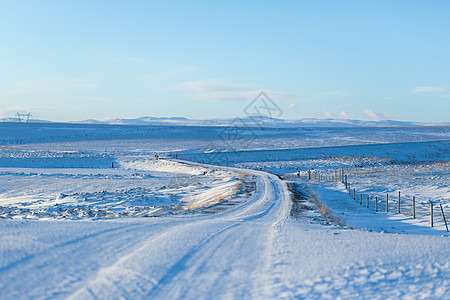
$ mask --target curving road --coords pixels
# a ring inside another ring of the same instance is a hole
[[[449,294],[450,262],[448,251],[450,244],[448,237],[398,234],[386,234],[361,230],[348,230],[289,219],[290,197],[285,183],[273,175],[258,171],[244,170],[257,179],[256,190],[250,199],[214,214],[169,216],[152,218],[127,218],[111,220],[49,221],[0,220],[0,299],[229,299],[339,299],[394,299],[407,298],[430,299],[447,299]]]
[[[216,296],[236,298],[265,298],[276,296],[277,275],[276,271],[277,254],[282,247],[277,237],[289,215],[290,201],[286,185],[275,176],[264,172],[245,170],[245,172],[256,177],[256,190],[251,199],[233,207],[215,214],[141,219],[124,219],[112,221],[28,222],[20,226],[39,241],[47,239],[61,241],[55,244],[41,244],[19,259],[0,268],[2,299],[39,298],[105,299],[118,298],[134,299],[143,298],[165,299],[186,298],[212,298]],[[14,226],[13,222],[3,226]]]

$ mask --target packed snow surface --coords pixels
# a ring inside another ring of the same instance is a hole
[[[450,127],[358,128],[254,128],[56,124],[31,124],[0,123],[0,299],[104,299],[296,299],[362,299],[450,299],[450,241],[442,216],[450,217],[449,158]],[[434,205],[434,227],[430,226],[430,199]],[[352,189],[346,189],[340,174],[345,174]],[[385,194],[390,194],[389,212],[385,212]],[[416,199],[416,219],[412,215],[412,196]],[[397,197],[401,191],[401,213],[397,212]],[[378,200],[379,211],[375,211],[375,196]]]

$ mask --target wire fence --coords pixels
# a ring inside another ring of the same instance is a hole
[[[395,213],[409,216],[415,219],[420,218],[428,218],[430,226],[434,227],[437,222],[443,222],[448,233],[449,231],[447,220],[443,204],[450,202],[449,199],[434,200],[421,198],[409,195],[403,195],[401,190],[394,193],[379,194],[375,195],[370,193],[359,192],[350,181],[350,177],[354,179],[365,176],[374,176],[378,173],[368,171],[356,173],[356,170],[349,176],[342,167],[342,169],[321,172],[316,170],[310,170],[301,172],[297,172],[297,177],[312,181],[323,182],[339,182],[343,184],[349,196],[360,205],[377,213]],[[435,174],[439,173],[443,173],[448,164],[443,164],[441,169],[434,167]],[[431,168],[428,172],[434,172]],[[418,174],[418,169],[414,169]]]

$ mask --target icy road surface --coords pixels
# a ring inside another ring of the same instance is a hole
[[[256,190],[251,199],[233,207],[214,214],[189,216],[183,215],[153,218],[103,220],[53,221],[4,220],[0,223],[2,235],[0,269],[0,294],[2,299],[39,299],[58,298],[81,299],[209,299],[224,298],[229,299],[306,298],[340,297],[357,299],[362,295],[367,298],[382,299],[409,296],[416,298],[448,298],[450,281],[449,237],[397,235],[342,229],[290,218],[291,199],[285,182],[273,175],[258,171],[245,170],[248,174],[256,176]]]
[[[389,192],[387,184],[395,184],[393,188],[416,194],[418,198],[441,198],[444,209],[448,209],[449,144],[450,127],[382,128],[344,128],[256,129],[253,141],[227,154],[233,165],[220,167],[163,160],[155,163],[154,154],[203,162],[208,145],[213,142],[221,148],[227,145],[220,134],[227,128],[160,126],[119,126],[64,124],[26,124],[6,123],[0,126],[0,299],[317,299],[450,299],[450,239],[437,215],[438,226],[433,228],[413,222],[405,215],[375,213],[354,202],[339,183],[308,183],[295,176],[298,171],[317,170],[326,173],[344,167],[348,175],[363,170],[404,174],[385,178],[364,177],[351,181],[357,188],[375,194]],[[313,192],[336,213],[346,215],[345,228],[331,224],[319,214],[313,204],[300,196],[310,197]],[[293,206],[290,191],[294,183],[299,197]],[[428,174],[428,167],[445,166],[438,173]],[[401,173],[407,169],[417,170],[414,176]],[[291,180],[283,180],[272,174],[289,175]],[[395,164],[386,164],[392,158]]]

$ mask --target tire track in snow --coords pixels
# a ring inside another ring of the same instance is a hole
[[[264,191],[258,200],[254,202],[236,215],[233,215],[233,219],[238,220],[243,216],[247,215],[244,219],[213,234],[202,241],[193,248],[180,260],[175,264],[172,267],[147,296],[157,298],[184,298],[180,291],[186,290],[186,286],[178,286],[176,278],[184,276],[185,280],[197,276],[186,276],[186,274],[202,273],[202,268],[221,245],[223,245],[225,240],[234,237],[228,231],[232,229],[238,229],[239,226],[244,226],[250,222],[255,223],[273,211],[277,203],[277,199],[276,195],[282,195],[280,200],[282,209],[281,214],[269,227],[268,234],[263,236],[268,237],[267,249],[266,274],[269,274],[273,266],[273,259],[274,255],[273,244],[277,236],[276,232],[280,230],[288,217],[288,209],[289,203],[286,198],[288,195],[287,185],[274,175],[258,171],[246,170],[251,174],[257,175],[260,180],[259,183],[264,183]],[[264,211],[250,212],[256,209],[263,203],[271,203]],[[271,287],[274,285],[271,279],[267,279],[269,290],[264,291],[265,295],[272,294]],[[232,168],[226,168],[236,170],[242,171],[242,169]],[[207,247],[210,244],[214,245]],[[182,283],[185,281],[178,281]]]
[[[192,248],[178,261],[177,261],[149,292],[146,296],[157,299],[170,299],[179,298],[181,289],[183,289],[183,285],[173,284],[179,276],[185,273],[195,273],[200,267],[200,263],[208,259],[214,250],[218,249],[225,241],[226,237],[223,237],[227,231],[232,229],[240,225],[239,223],[235,223],[220,230],[209,236]],[[214,246],[209,246],[209,244],[214,244]]]
[[[170,241],[182,240],[182,236],[187,235],[193,231],[210,230],[211,224],[215,224],[210,233],[200,239],[192,245],[174,255],[179,257],[175,262],[171,261],[170,266],[159,276],[150,276],[144,274],[155,265],[151,263],[144,263],[133,275],[133,279],[146,281],[140,289],[136,288],[137,282],[132,284],[132,289],[115,289],[114,297],[126,297],[165,298],[177,298],[189,292],[179,278],[190,278],[189,274],[201,275],[204,267],[209,264],[214,264],[212,257],[222,253],[224,263],[219,271],[224,275],[230,272],[226,267],[238,258],[231,248],[229,254],[222,249],[226,242],[244,235],[248,231],[259,232],[259,242],[263,242],[262,250],[270,247],[270,243],[266,243],[269,230],[274,219],[281,205],[276,200],[288,203],[285,199],[277,199],[275,192],[285,189],[277,177],[258,171],[249,171],[257,175],[260,191],[259,197],[249,204],[240,206],[230,211],[226,210],[216,215],[212,215],[202,219],[194,218],[185,223],[176,224],[157,236],[153,236],[140,248],[111,266],[98,271],[96,276],[87,280],[88,285],[74,292],[71,298],[77,298],[85,296],[103,297],[109,293],[108,289],[115,283],[122,285],[129,283],[130,271],[127,267],[145,259],[145,257],[159,257],[161,253],[175,251],[169,246],[161,245],[155,249],[154,245]],[[111,280],[107,278],[110,273],[115,274]],[[244,240],[241,246],[243,248],[248,247]],[[267,216],[269,219],[265,222],[261,221]],[[260,267],[260,269],[270,269],[270,267]],[[179,241],[174,244],[180,246]],[[272,253],[271,249],[266,251]],[[243,213],[239,208],[243,209]]]
[[[143,244],[132,252],[119,259],[109,266],[97,270],[94,275],[84,280],[85,285],[72,292],[68,299],[93,298],[88,295],[94,295],[93,299],[100,298],[115,298],[119,297],[132,298],[139,297],[141,298],[159,282],[158,278],[165,275],[159,275],[155,274],[147,275],[154,268],[158,266],[158,262],[151,259],[160,256],[164,256],[163,253],[168,254],[170,260],[179,253],[172,254],[174,250],[171,243],[166,245],[167,241],[173,241],[185,234],[182,233],[201,230],[207,222],[205,219],[200,221],[180,224],[171,224],[161,232],[149,236]],[[138,282],[143,279],[146,282]],[[129,276],[131,272],[134,276]]]
[[[0,268],[0,275],[5,272],[15,267],[29,263],[32,259],[38,259],[42,257],[48,256],[48,253],[52,252],[58,249],[70,246],[79,242],[89,240],[97,237],[102,235],[114,232],[118,232],[124,229],[137,226],[138,225],[126,225],[128,226],[123,226],[116,228],[112,228],[91,234],[81,237],[76,238],[53,246],[45,249],[37,253],[30,254],[24,257],[5,266]]]
[[[71,298],[96,298],[121,297],[132,298],[165,294],[166,289],[177,287],[180,295],[188,295],[189,290],[182,286],[183,281],[177,280],[191,273],[201,277],[203,268],[211,269],[218,262],[217,273],[230,286],[236,283],[232,279],[236,274],[245,275],[243,270],[253,269],[259,278],[266,276],[269,282],[271,277],[264,270],[269,270],[273,260],[267,257],[267,253],[272,253],[270,235],[271,226],[285,215],[283,203],[288,203],[285,198],[278,195],[283,189],[281,182],[274,176],[264,172],[231,168],[224,168],[255,175],[258,181],[254,197],[231,208],[212,215],[183,216],[156,218],[149,222],[142,220],[137,225],[132,219],[122,220],[126,225],[108,229],[69,240],[36,253],[31,254],[0,269],[0,275],[8,277],[8,283],[2,289],[2,295],[10,297],[27,298],[32,297]],[[243,276],[248,285],[232,292],[248,295],[264,295],[258,280],[249,280]],[[252,261],[255,266],[249,268],[248,258],[239,255],[245,250],[248,257],[258,254]],[[21,294],[24,281],[34,289],[26,289],[27,295]],[[26,270],[43,270],[37,274]],[[231,245],[237,242],[237,253]],[[206,285],[211,291],[215,285]]]
[[[29,297],[36,297],[39,295],[55,296],[61,293],[67,286],[71,286],[77,284],[84,273],[96,267],[96,265],[100,264],[99,259],[102,253],[109,252],[110,245],[107,241],[113,242],[115,237],[126,242],[120,243],[121,249],[115,249],[113,256],[124,251],[133,246],[132,241],[126,234],[134,229],[142,228],[141,224],[127,225],[109,229],[73,239],[46,249],[37,253],[31,254],[25,257],[20,260],[10,264],[1,269],[0,276],[8,278],[8,283],[4,284],[0,281],[0,287],[3,296],[14,298],[27,298],[21,293],[23,286],[30,286],[37,287],[37,289],[29,291]],[[77,260],[77,264],[71,265],[70,269],[66,269],[66,260]],[[37,276],[32,270],[41,270]],[[138,237],[135,241],[139,241]]]

